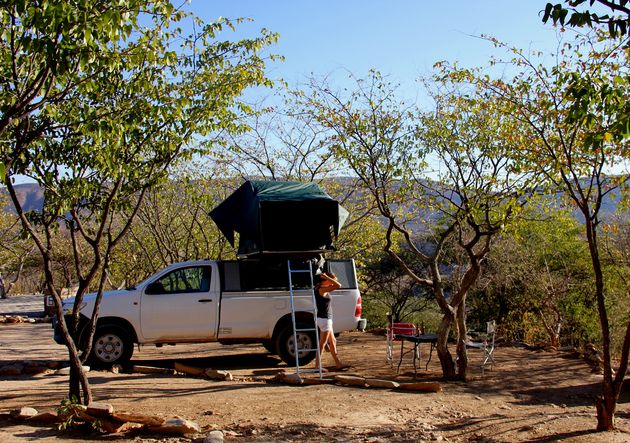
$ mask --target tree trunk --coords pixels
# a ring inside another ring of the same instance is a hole
[[[442,320],[439,326],[437,335],[438,335],[436,347],[441,366],[444,379],[451,380],[456,378],[455,365],[452,357],[448,349],[448,339],[451,326],[454,317],[452,313],[444,313]]]
[[[468,377],[467,371],[468,367],[468,361],[466,345],[467,329],[466,322],[465,301],[462,301],[458,307],[456,315],[458,336],[457,339],[457,345],[456,349],[457,355],[457,375],[459,379],[466,381]]]
[[[597,400],[596,406],[597,414],[597,431],[609,431],[614,429],[614,416],[616,408],[617,398],[612,370],[612,361],[610,347],[611,342],[610,333],[610,329],[606,304],[603,273],[599,255],[597,237],[596,224],[590,217],[586,217],[586,231],[595,279],[595,292],[602,335],[603,367],[604,372],[602,386],[602,394]],[[588,211],[583,213],[587,215]]]
[[[616,400],[613,392],[607,393],[604,390],[603,394],[597,399],[596,407],[597,411],[597,431],[610,431],[614,430],[614,416],[616,408]]]
[[[83,370],[82,364],[79,356],[77,347],[74,340],[69,331],[65,319],[62,307],[62,301],[58,293],[53,287],[49,285],[49,289],[52,294],[55,305],[56,312],[63,338],[67,346],[70,366],[69,392],[68,396],[70,400],[76,399],[86,405],[92,401],[92,396],[89,381]],[[48,274],[49,268],[45,267],[46,274]]]

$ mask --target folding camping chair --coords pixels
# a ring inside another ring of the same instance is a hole
[[[409,323],[389,322],[387,329],[387,344],[386,355],[387,361],[393,368],[393,361],[394,341],[399,341],[401,340],[395,336],[400,335],[417,335],[418,330],[415,324]],[[418,358],[417,354],[415,357]]]
[[[481,335],[481,341],[467,341],[466,346],[467,348],[483,350],[483,358],[481,363],[479,366],[482,371],[483,376],[485,368],[488,364],[491,368],[494,363],[495,335],[496,322],[493,320],[486,323],[486,333]]]

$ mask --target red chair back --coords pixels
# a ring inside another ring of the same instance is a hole
[[[411,323],[392,323],[391,330],[393,335],[416,335],[417,329],[415,325]]]

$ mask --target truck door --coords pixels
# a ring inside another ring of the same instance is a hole
[[[199,265],[179,268],[171,271],[152,282],[146,286],[142,295],[140,314],[141,328],[145,340],[151,341],[186,340],[184,341],[205,340],[213,338],[216,334],[219,300],[219,295],[216,284],[212,284],[212,267],[208,265]]]

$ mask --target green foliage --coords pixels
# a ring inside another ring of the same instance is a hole
[[[234,29],[235,23],[222,19],[208,25],[177,10],[170,1],[124,0],[118,1],[42,0],[35,3],[13,0],[0,5],[0,19],[4,25],[0,40],[0,157],[5,169],[3,179],[13,198],[24,227],[32,237],[42,255],[48,287],[55,293],[59,285],[52,265],[58,249],[68,246],[51,241],[62,226],[69,234],[73,260],[73,276],[77,278],[79,286],[74,308],[75,319],[84,294],[97,277],[100,295],[107,277],[113,251],[127,233],[147,191],[167,178],[170,166],[204,152],[211,147],[217,132],[237,132],[243,130],[238,118],[250,109],[238,99],[247,87],[271,85],[264,75],[265,58],[260,52],[278,37],[264,29],[258,37],[235,41],[220,38],[224,31]],[[20,208],[10,179],[15,173],[30,176],[43,188],[45,200],[42,213],[26,216]],[[194,22],[195,33],[186,36],[182,30],[187,18]],[[81,372],[76,351],[70,346],[70,357],[74,368]],[[83,376],[84,400],[89,401],[87,378]],[[70,325],[69,332],[76,333],[76,325]],[[68,333],[61,318],[62,331]]]
[[[70,398],[61,400],[60,407],[57,408],[57,414],[61,419],[58,425],[58,430],[66,430],[74,428],[81,420],[79,419],[78,412],[82,407],[82,406],[79,400],[75,395]]]
[[[388,254],[382,252],[375,254],[369,262],[365,263],[361,270],[361,276],[365,283],[365,287],[361,294],[370,302],[366,303],[369,307],[368,311],[371,315],[372,324],[381,325],[387,323],[387,314],[391,315],[394,322],[415,322],[421,313],[434,307],[433,294],[425,287],[419,284],[404,271]],[[417,271],[424,266],[408,251],[400,253],[409,265]]]
[[[562,344],[579,346],[598,338],[596,309],[591,292],[593,281],[589,267],[589,252],[581,234],[582,227],[570,211],[550,206],[545,208],[531,209],[524,214],[524,218],[504,233],[488,257],[487,268],[483,282],[471,297],[469,318],[472,324],[480,323],[494,317],[502,328],[502,334],[511,340],[521,341],[534,340],[557,345]]]
[[[607,27],[609,33],[612,38],[621,37],[627,35],[630,28],[630,10],[627,0],[563,0],[568,8],[561,3],[547,3],[544,11],[543,20],[545,23],[551,18],[554,24],[564,25],[574,27],[594,27],[600,25]],[[595,4],[602,5],[614,14],[610,16],[608,13],[600,14],[598,10],[582,10],[576,9],[587,3],[592,8]],[[620,13],[622,15],[614,15]]]

